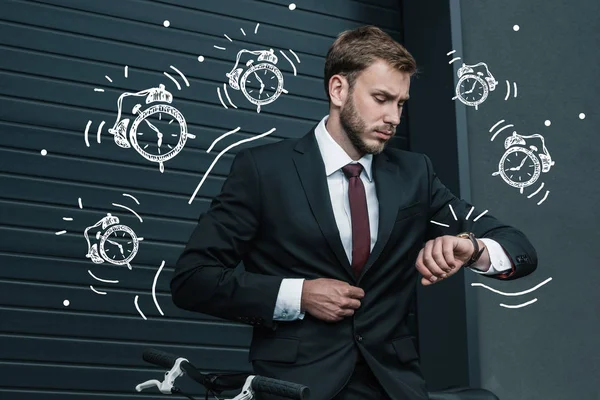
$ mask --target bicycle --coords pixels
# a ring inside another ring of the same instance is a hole
[[[244,373],[216,373],[206,374],[202,373],[185,358],[154,349],[146,349],[141,356],[148,363],[168,369],[162,382],[156,379],[152,379],[141,383],[136,386],[136,391],[140,392],[145,389],[157,387],[162,394],[180,394],[192,400],[196,400],[173,385],[176,379],[187,374],[191,379],[204,386],[206,390],[205,399],[208,400],[209,393],[218,400],[257,400],[256,394],[274,395],[292,400],[308,400],[310,395],[309,387],[291,382],[271,378],[263,376]],[[227,390],[235,390],[242,388],[238,395],[230,399],[220,399],[216,396]]]

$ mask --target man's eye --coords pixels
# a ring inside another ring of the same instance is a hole
[[[375,98],[378,103],[383,103],[387,100],[377,97]]]

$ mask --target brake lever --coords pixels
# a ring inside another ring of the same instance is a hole
[[[252,380],[254,379],[254,375],[251,375],[247,377],[242,389],[241,392],[232,399],[230,400],[251,400],[255,399],[254,392],[254,391],[251,386]]]
[[[155,379],[149,380],[141,383],[136,386],[136,391],[140,392],[145,389],[155,386],[164,394],[172,394],[175,380],[180,376],[184,375],[184,371],[181,368],[181,362],[188,362],[188,360],[184,358],[178,358],[173,366],[169,371],[165,373],[165,379],[161,382]]]

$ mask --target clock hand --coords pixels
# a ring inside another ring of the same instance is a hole
[[[471,90],[464,92],[464,94],[468,94],[473,92],[477,83],[477,80],[472,87]]]
[[[149,127],[158,133],[160,133],[159,129],[157,128],[146,119],[145,118],[145,122],[149,125]]]
[[[524,164],[527,159],[527,157],[525,157],[519,166],[508,169],[512,171],[517,171],[521,169],[522,168]]]
[[[120,251],[122,254],[123,256],[124,254],[123,246],[117,242],[115,242],[109,239],[107,239],[108,242],[119,247]]]
[[[157,131],[157,138],[158,136],[157,144],[158,148],[160,148],[162,144],[163,135],[158,128],[157,128],[147,120],[144,121],[151,127],[149,128],[153,129],[156,133]]]
[[[261,86],[265,86],[264,85],[262,81],[259,77],[255,71],[254,73],[258,81],[260,82]]]

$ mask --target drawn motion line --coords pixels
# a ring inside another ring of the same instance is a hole
[[[92,270],[88,270],[88,273],[95,279],[101,282],[108,283],[119,283],[119,281],[117,280],[108,280],[99,278],[94,275],[91,271]]]
[[[120,204],[114,203],[112,203],[113,206],[120,207],[125,209],[129,211],[135,215],[140,221],[141,222],[143,222],[142,218],[133,210],[130,208]]]
[[[293,69],[294,76],[297,76],[297,72],[296,68],[294,64],[290,59],[284,52],[280,50],[280,52],[286,59],[291,65]]]
[[[174,82],[177,87],[178,90],[181,90],[181,86],[180,85],[171,75],[166,72],[164,72],[162,73],[170,79],[170,80]]]
[[[152,296],[155,304],[158,310],[163,317],[165,315],[164,314],[158,303],[156,295],[156,286],[158,278],[161,272],[165,265],[165,261],[163,260],[160,267],[155,275],[152,287]]]
[[[496,289],[494,289],[484,284],[480,283],[472,283],[471,286],[480,286],[493,292],[501,295],[508,296],[518,296],[532,292],[536,290],[547,283],[553,279],[551,277],[537,285],[531,288],[521,292],[503,292]]]
[[[534,303],[537,301],[537,298],[534,298],[533,300],[523,303],[516,305],[505,305],[507,304],[500,303],[500,306],[507,308],[515,309],[517,308],[521,308]]]
[[[132,198],[139,206],[140,203],[135,197],[129,194],[125,193],[123,193],[123,197],[124,196]]]
[[[227,132],[216,139],[213,142],[206,152],[209,153],[218,141],[219,141],[225,137],[234,133],[238,132],[240,129],[240,127],[235,128],[235,129],[228,132]]]
[[[134,301],[135,306],[138,312],[143,318],[145,320],[147,320],[147,318],[143,313],[140,308],[138,304],[138,301],[139,295],[136,295]]]
[[[266,136],[270,134],[276,130],[276,128],[272,128],[272,129],[264,133],[251,138],[241,140],[229,146],[223,150],[217,155],[204,175],[201,181],[197,186],[188,202],[188,205],[192,203],[199,190],[209,174],[212,169],[220,157],[230,149],[243,143],[259,139]]]
[[[186,77],[182,72],[172,65],[170,65],[170,69],[171,68],[177,72],[179,74],[186,84],[187,88],[188,87],[190,86],[189,82]]]
[[[107,294],[106,292],[102,292],[97,290],[91,285],[89,286],[91,290],[98,294],[102,295],[106,295]]]

